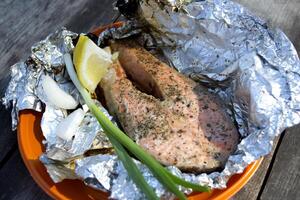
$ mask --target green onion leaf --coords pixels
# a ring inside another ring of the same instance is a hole
[[[193,183],[186,181],[180,178],[173,174],[169,171],[165,169],[166,173],[170,176],[175,183],[182,186],[186,188],[190,188],[194,191],[203,192],[209,192],[211,191],[209,187],[207,186],[203,186]]]
[[[136,185],[136,186],[140,188],[143,193],[144,191],[144,193],[147,198],[148,199],[159,200],[159,199],[153,190],[148,184],[145,180],[142,174],[139,170],[137,166],[120,143],[108,134],[109,135],[107,135],[117,154],[119,159],[121,160],[125,169],[126,169],[129,176],[134,182]]]
[[[179,190],[177,184],[198,191],[209,191],[209,187],[197,185],[196,184],[188,182],[174,175],[168,171],[149,154],[147,152],[134,142],[123,132],[108,119],[100,109],[93,101],[90,95],[87,90],[83,88],[77,77],[77,75],[74,69],[72,61],[70,54],[65,54],[64,57],[68,73],[69,73],[70,77],[74,84],[81,94],[87,105],[98,121],[113,145],[121,161],[123,162],[124,166],[133,180],[139,186],[136,181],[137,178],[133,178],[135,174],[129,168],[135,167],[137,168],[133,170],[138,170],[136,165],[135,164],[130,158],[128,154],[124,148],[125,148],[139,159],[142,163],[146,165],[154,175],[166,188],[177,196],[181,200],[186,200],[186,196]],[[143,187],[144,188],[140,187],[142,191],[152,199],[152,194],[148,187],[144,187],[146,182],[145,181]]]

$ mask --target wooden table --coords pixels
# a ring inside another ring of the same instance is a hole
[[[29,54],[31,46],[36,42],[42,39],[51,32],[59,27],[64,26],[73,31],[78,32],[85,32],[97,26],[111,23],[113,18],[118,14],[112,10],[112,1],[108,0],[79,0],[75,1],[71,0],[58,1],[42,0],[0,0],[0,93],[2,97],[9,80],[9,67],[18,61],[26,58]],[[300,143],[300,125],[286,131],[275,143],[272,154],[268,155],[257,172],[246,186],[231,199],[237,200],[268,199],[287,199],[289,200],[300,199],[300,148],[297,147]],[[5,110],[1,104],[0,109],[0,131],[0,200],[10,199],[19,200],[43,200],[50,199],[36,184],[29,174],[22,161],[17,147],[16,132],[11,131],[10,111]],[[279,27],[284,30],[289,37],[294,43],[298,51],[300,50],[300,40],[296,39],[300,37],[300,0],[236,0],[248,7],[259,15],[267,19],[274,25]]]

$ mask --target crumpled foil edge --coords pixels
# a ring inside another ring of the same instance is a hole
[[[172,7],[164,6],[169,11],[167,16],[155,0],[149,0],[141,6],[145,12],[143,17],[151,26],[162,25],[152,31],[152,36],[147,38],[147,45],[157,44],[164,53],[170,64],[183,73],[204,84],[221,97],[227,105],[231,105],[232,115],[239,126],[239,130],[243,138],[236,152],[230,156],[223,171],[197,175],[180,172],[177,168],[172,166],[168,167],[171,172],[188,181],[221,189],[226,187],[226,183],[233,174],[240,173],[252,162],[270,152],[274,138],[286,128],[300,123],[300,74],[300,63],[296,50],[286,36],[279,29],[270,29],[263,20],[257,17],[238,4],[227,0],[215,0],[194,2],[170,0]],[[18,112],[24,109],[31,109],[41,112],[45,103],[52,116],[63,116],[64,112],[50,106],[38,89],[40,81],[44,74],[50,74],[65,89],[70,92],[71,86],[64,86],[68,78],[64,72],[63,53],[72,51],[73,46],[72,42],[78,35],[63,28],[32,47],[32,55],[27,61],[15,64],[11,69],[12,78],[2,102],[7,107],[12,106],[12,127],[16,129]],[[40,158],[54,182],[59,182],[65,178],[80,179],[92,187],[106,191],[111,191],[111,198],[118,199],[144,199],[143,195],[130,179],[126,171],[115,155],[103,154],[84,156],[84,152],[94,144],[89,144],[87,148],[79,148],[78,153],[72,155],[68,150],[72,149],[72,143],[64,143],[54,142],[54,149],[49,146],[50,139],[44,142],[49,151],[53,150],[51,155],[46,153]],[[141,26],[129,22],[121,29],[112,29],[100,35],[99,44],[111,37],[116,38],[124,38],[142,32]],[[142,172],[147,182],[154,188],[156,193],[164,199],[175,198],[172,194],[166,191],[145,166],[138,161],[135,161]],[[222,46],[214,43],[221,36],[234,39],[230,51]],[[175,6],[185,10],[185,15],[179,12],[172,12]],[[180,190],[188,194],[190,190],[180,187]],[[176,51],[171,51],[173,45],[179,45]],[[196,34],[204,41],[196,40]],[[49,130],[50,135],[54,133],[53,129]],[[151,42],[152,38],[156,39],[156,43]],[[258,48],[253,52],[248,49]],[[195,35],[188,34],[193,30]],[[244,32],[238,29],[244,27]],[[193,54],[193,49],[199,54]],[[192,26],[199,27],[192,30]],[[241,38],[248,42],[243,43]],[[188,55],[196,57],[191,59]],[[243,46],[235,48],[239,44]]]

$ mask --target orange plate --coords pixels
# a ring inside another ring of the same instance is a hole
[[[22,158],[32,177],[37,183],[48,195],[57,200],[68,200],[66,199],[78,200],[107,199],[108,194],[100,191],[95,190],[87,186],[85,186],[83,182],[79,180],[65,180],[60,183],[55,184],[50,178],[44,166],[39,160],[40,155],[43,153],[44,149],[42,142],[43,138],[42,132],[40,127],[40,123],[42,114],[31,110],[25,110],[20,112],[18,130],[18,143]],[[261,159],[249,165],[242,174],[234,175],[229,181],[225,190],[214,190],[210,193],[194,193],[188,196],[190,200],[204,200],[208,199],[221,200],[228,199],[241,189],[248,181],[258,168],[261,163],[262,159]],[[121,25],[121,23],[117,23],[115,24],[99,28],[93,31],[97,35],[107,28],[110,27],[117,27]]]

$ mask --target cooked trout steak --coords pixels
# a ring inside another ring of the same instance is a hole
[[[174,165],[184,171],[195,172],[209,172],[223,167],[230,154],[234,151],[237,145],[239,137],[236,128],[217,97],[207,91],[207,89],[179,73],[162,62],[141,47],[122,42],[116,42],[111,44],[112,50],[119,52],[119,62],[115,62],[104,79],[100,83],[103,90],[107,106],[111,114],[117,117],[125,132],[143,148],[164,165]]]

